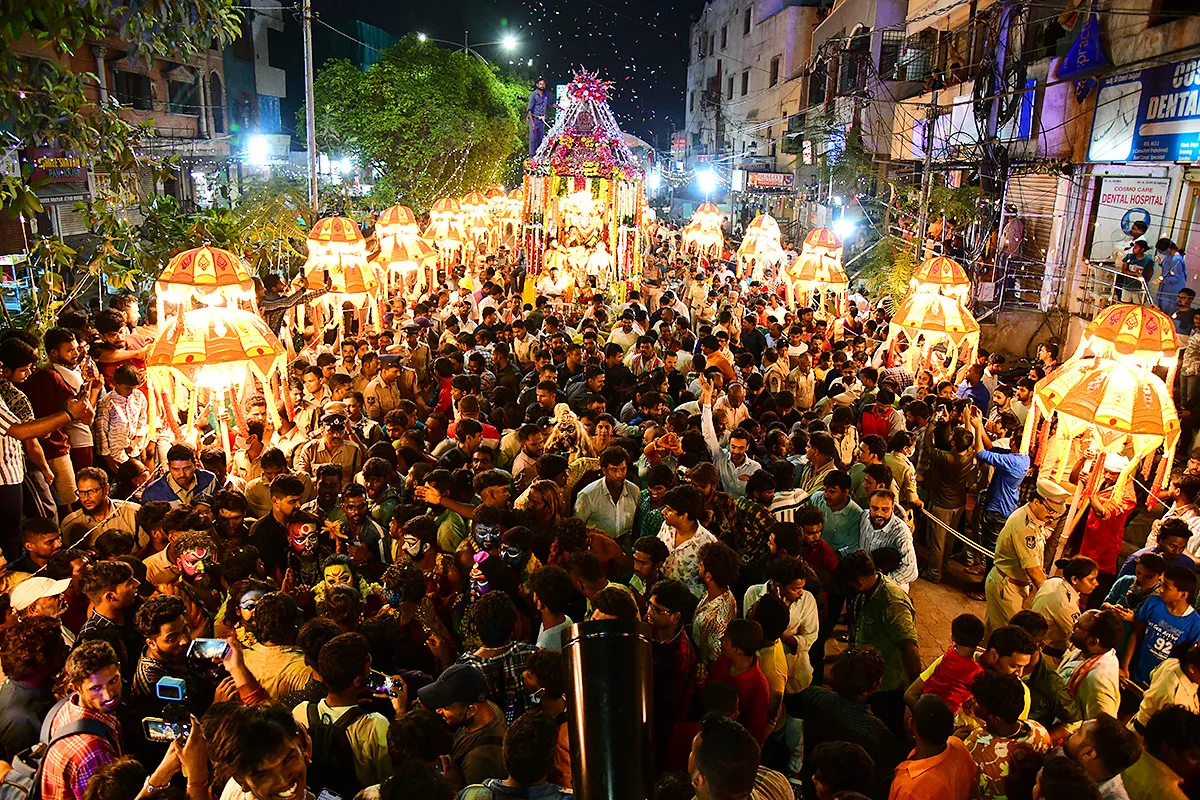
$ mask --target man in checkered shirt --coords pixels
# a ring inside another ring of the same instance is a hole
[[[80,645],[68,658],[64,670],[71,693],[66,701],[58,709],[51,724],[51,738],[66,725],[85,719],[98,722],[109,731],[108,737],[82,733],[65,738],[52,746],[46,754],[41,784],[42,797],[46,800],[82,800],[90,778],[99,768],[121,756],[120,725],[115,715],[120,704],[123,690],[119,660],[113,648],[106,642],[93,640]]]

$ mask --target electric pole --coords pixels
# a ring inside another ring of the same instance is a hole
[[[920,206],[917,229],[915,239],[917,243],[916,259],[918,263],[923,260],[928,222],[929,204],[932,185],[932,166],[936,124],[936,120],[938,112],[938,88],[932,91],[932,97],[926,113],[926,127],[924,139],[925,152],[921,188]]]
[[[308,190],[309,200],[315,218],[318,212],[318,156],[316,146],[314,96],[314,74],[311,21],[312,17],[311,0],[302,0],[301,11],[303,36],[306,124],[308,167]]]

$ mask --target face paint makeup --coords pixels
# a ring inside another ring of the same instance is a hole
[[[492,550],[500,543],[501,535],[499,526],[478,524],[472,527],[472,534],[477,545],[483,550]]]
[[[401,547],[402,551],[415,561],[421,559],[425,554],[427,550],[427,545],[417,537],[413,536],[405,535],[402,540]]]
[[[349,568],[340,564],[336,564],[325,568],[324,573],[325,586],[330,587],[340,584],[352,585],[353,581],[353,577]]]
[[[526,551],[522,548],[509,544],[501,545],[500,556],[503,561],[511,567],[518,570],[523,567],[528,557]]]
[[[317,532],[315,524],[308,522],[294,523],[288,526],[288,537],[290,546],[297,554],[307,556],[311,555],[315,552],[317,543]]]
[[[195,578],[204,575],[209,568],[210,552],[204,548],[189,550],[180,555],[178,561],[178,566],[181,572],[189,578]]]

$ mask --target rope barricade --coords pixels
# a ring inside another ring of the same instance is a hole
[[[965,545],[975,550],[989,558],[995,559],[995,553],[966,537],[961,533],[951,528],[943,522],[929,513],[930,512],[923,508],[921,510],[925,517],[957,539]]]

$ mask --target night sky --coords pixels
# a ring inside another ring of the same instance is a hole
[[[328,22],[359,19],[399,35],[420,31],[431,37],[461,42],[466,28],[473,42],[499,41],[506,33],[520,37],[520,47],[511,55],[496,47],[479,48],[489,60],[534,59],[533,71],[547,78],[549,88],[569,81],[572,68],[585,67],[614,82],[612,108],[621,127],[661,149],[669,148],[669,135],[673,127],[682,127],[684,86],[686,79],[688,26],[703,7],[703,0],[586,0],[427,0],[418,3],[411,0],[313,0],[313,9]]]

